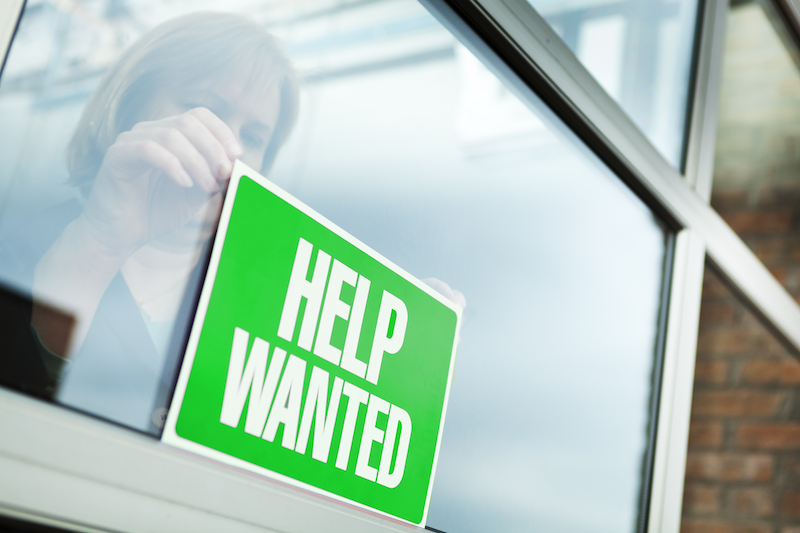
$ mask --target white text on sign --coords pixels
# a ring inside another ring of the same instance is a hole
[[[311,456],[322,463],[328,463],[343,395],[347,398],[334,467],[348,471],[355,430],[364,404],[366,412],[354,471],[356,475],[390,488],[398,487],[402,479],[409,448],[412,424],[407,412],[337,376],[331,381],[330,373],[313,365],[306,388],[307,361],[274,345],[270,356],[270,343],[258,337],[254,339],[247,358],[250,334],[237,326],[234,333],[221,411],[220,422],[234,428],[238,427],[246,402],[248,406],[244,431],[272,443],[281,424],[283,428],[281,446],[301,454],[306,454],[313,421],[314,431]],[[378,383],[384,354],[397,354],[402,347],[408,321],[407,306],[399,298],[383,290],[368,362],[356,358],[371,281],[319,249],[310,281],[308,277],[313,245],[301,237],[294,261],[277,333],[280,338],[293,344],[298,317],[301,325],[296,346],[325,360],[374,385]],[[344,344],[341,349],[330,344],[336,319],[347,322]],[[383,446],[377,469],[369,465],[373,442]],[[356,289],[352,305],[340,300],[344,283]],[[379,413],[389,416],[385,430],[376,427]],[[302,318],[298,316],[303,298],[306,302]]]

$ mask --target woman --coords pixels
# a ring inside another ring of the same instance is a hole
[[[63,228],[35,265],[33,284],[34,305],[31,322],[47,367],[64,379],[56,396],[61,402],[146,431],[155,431],[160,410],[165,406],[201,274],[203,251],[215,229],[233,161],[237,158],[266,173],[292,128],[297,114],[297,81],[288,60],[264,28],[242,17],[225,14],[198,13],[172,20],[152,30],[131,47],[106,74],[87,105],[67,153],[71,182],[81,189],[83,201],[60,215]],[[59,320],[54,306],[74,318],[74,322]]]

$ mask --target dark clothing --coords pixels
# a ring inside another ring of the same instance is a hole
[[[4,345],[13,347],[0,357],[0,383],[31,393],[145,432],[160,434],[160,429],[153,423],[153,414],[158,408],[167,406],[170,399],[178,364],[182,354],[204,269],[195,268],[175,324],[169,348],[164,356],[159,353],[150,335],[138,306],[120,272],[115,276],[102,298],[83,343],[71,359],[68,369],[59,385],[59,376],[50,375],[41,357],[41,343],[30,326],[30,292],[34,269],[39,259],[58,237],[66,226],[81,213],[81,205],[73,200],[46,211],[30,220],[23,220],[13,224],[4,223],[0,248],[0,276],[12,285],[27,290],[27,294],[13,295],[0,300],[0,317],[5,313],[13,331],[0,330]]]

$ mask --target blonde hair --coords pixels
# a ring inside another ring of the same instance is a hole
[[[261,173],[266,173],[272,165],[279,149],[286,140],[296,120],[298,109],[298,81],[290,62],[276,40],[262,26],[242,16],[222,13],[195,13],[168,21],[151,30],[124,52],[116,63],[107,71],[87,104],[67,150],[67,163],[71,182],[88,193],[107,150],[121,133],[129,130],[138,122],[145,119],[142,115],[155,92],[168,87],[178,90],[211,77],[218,78],[234,69],[250,69],[248,84],[267,84],[278,81],[281,96],[279,117],[262,163]]]

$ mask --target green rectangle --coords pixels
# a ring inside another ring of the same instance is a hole
[[[224,205],[210,264],[163,437],[164,442],[295,485],[424,526],[442,431],[461,315],[458,307],[238,161]]]

